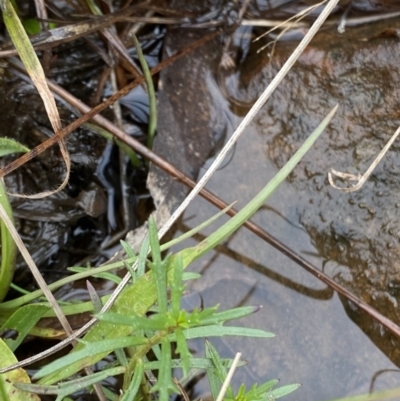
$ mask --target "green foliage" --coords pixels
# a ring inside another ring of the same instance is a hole
[[[218,313],[218,307],[202,309],[195,309],[191,312],[181,309],[181,300],[184,293],[183,276],[184,265],[180,254],[174,259],[171,274],[166,275],[166,266],[171,262],[172,254],[162,260],[155,222],[150,219],[149,226],[149,238],[152,260],[146,262],[153,274],[157,295],[157,312],[149,316],[141,316],[137,314],[126,315],[110,312],[98,315],[100,320],[116,326],[129,326],[133,335],[92,342],[85,342],[83,348],[78,351],[65,356],[49,364],[37,372],[33,378],[38,379],[45,377],[52,372],[65,369],[72,365],[77,364],[83,367],[95,355],[99,355],[129,347],[135,347],[128,364],[122,364],[124,369],[124,399],[133,399],[140,389],[139,385],[144,377],[146,357],[150,351],[158,348],[158,365],[153,365],[152,369],[158,369],[159,373],[157,383],[147,391],[151,392],[158,392],[159,401],[167,401],[172,392],[179,393],[178,389],[172,380],[172,368],[178,367],[182,369],[184,376],[189,375],[193,365],[193,358],[189,350],[188,339],[228,335],[246,335],[265,338],[272,337],[271,333],[260,330],[239,327],[223,326],[227,321],[249,315],[257,311],[259,307],[242,307]],[[69,394],[64,386],[61,390],[56,386],[31,387],[32,391],[46,391],[56,391],[64,396],[72,393],[74,383],[70,381]],[[172,359],[172,347],[180,357],[179,361]],[[208,363],[208,369],[213,369],[213,365]],[[24,385],[24,389],[30,388]]]
[[[225,322],[255,313],[260,307],[243,307],[220,312],[217,307],[188,311],[181,309],[181,301],[184,291],[185,269],[190,263],[206,253],[234,231],[257,210],[288,175],[317,138],[334,114],[334,109],[282,170],[276,176],[252,201],[233,218],[195,247],[184,249],[176,254],[170,254],[163,259],[161,253],[164,248],[160,246],[154,221],[149,221],[149,233],[138,256],[124,243],[124,247],[131,260],[119,263],[129,269],[133,284],[125,288],[109,312],[98,315],[100,322],[81,339],[71,353],[52,362],[37,372],[33,378],[40,379],[36,385],[23,384],[24,390],[57,394],[57,401],[83,387],[88,387],[110,375],[123,374],[123,400],[130,400],[142,398],[146,401],[150,400],[150,393],[157,393],[159,401],[167,401],[171,393],[179,391],[172,379],[172,369],[179,368],[183,371],[182,382],[194,375],[193,369],[204,369],[209,379],[213,397],[217,395],[227,374],[226,370],[231,361],[222,360],[216,350],[207,342],[205,358],[195,358],[191,355],[187,341],[191,339],[230,335],[265,338],[272,337],[271,333],[258,329],[230,326],[225,326]],[[229,386],[225,399],[232,400],[253,401],[253,397],[264,400],[274,400],[294,390],[299,385],[293,385],[272,389],[276,382],[270,381],[258,386],[254,386],[248,391],[242,386],[236,396]],[[93,365],[113,351],[119,356],[114,364],[121,365],[83,378],[66,381],[85,367]],[[146,380],[145,371],[158,370],[157,381],[151,384]],[[108,267],[90,269],[96,274],[110,270]],[[152,351],[157,361],[148,362],[148,357]],[[137,271],[130,265],[133,260],[137,260]],[[173,359],[173,349],[180,359]],[[87,272],[83,271],[77,274],[83,277]],[[82,311],[80,304],[74,309]],[[151,259],[147,258],[149,247]],[[150,271],[145,273],[146,265]],[[102,298],[95,303],[104,302]],[[88,305],[93,311],[93,304]],[[110,394],[110,399],[116,399]]]
[[[0,278],[0,302],[4,299],[9,289],[13,276],[17,252],[16,245],[4,222],[1,220],[0,224],[1,244],[1,255]],[[0,157],[19,152],[27,152],[29,149],[15,140],[8,138],[0,138]],[[3,180],[0,180],[0,203],[8,217],[13,220],[11,204],[10,204]]]
[[[7,138],[0,138],[0,157],[1,157],[14,153],[24,153],[29,151],[29,148],[14,140],[15,139]]]

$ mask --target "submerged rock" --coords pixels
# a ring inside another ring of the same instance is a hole
[[[298,211],[299,221],[307,231],[319,252],[326,259],[347,266],[347,270],[333,271],[332,275],[361,298],[377,308],[388,317],[399,323],[400,313],[397,308],[400,297],[400,154],[400,142],[396,141],[365,184],[358,192],[344,193],[331,187],[328,181],[328,173],[331,169],[354,174],[363,174],[400,124],[400,71],[397,64],[400,59],[400,44],[397,38],[381,38],[379,34],[384,28],[379,26],[373,29],[369,27],[339,37],[335,32],[321,34],[306,51],[255,119],[259,130],[265,141],[265,154],[278,168],[282,167],[333,107],[339,102],[339,110],[327,129],[290,176],[290,180],[299,193],[292,206]],[[240,68],[242,89],[241,98],[254,99],[265,87],[296,46],[286,43],[278,46],[271,60],[267,52],[249,58]],[[335,180],[338,186],[344,187],[350,184]],[[393,20],[391,26],[396,27],[399,23]]]

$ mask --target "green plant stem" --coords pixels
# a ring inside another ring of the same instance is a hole
[[[157,125],[156,95],[152,78],[148,65],[144,56],[139,42],[136,36],[133,33],[132,37],[137,53],[143,72],[148,90],[150,111],[148,131],[147,146],[150,149],[152,149],[154,138],[156,133]]]
[[[161,340],[166,337],[169,333],[166,331],[160,331],[149,339],[147,344],[142,346],[137,347],[135,352],[132,356],[130,360],[126,371],[124,376],[124,380],[123,389],[128,389],[130,381],[135,369],[137,361],[138,361],[145,357],[154,345],[160,344]]]
[[[4,222],[2,220],[0,224],[1,242],[1,255],[0,278],[0,301],[2,301],[6,295],[11,284],[14,272],[17,250],[16,245]],[[9,218],[13,221],[12,209],[8,198],[3,180],[0,180],[0,202],[2,205]]]

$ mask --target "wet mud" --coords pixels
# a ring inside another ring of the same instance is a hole
[[[112,236],[125,228],[122,220],[121,199],[123,189],[131,209],[131,229],[139,224],[135,214],[138,201],[134,194],[143,193],[145,182],[144,170],[132,168],[126,159],[126,179],[122,188],[119,170],[118,148],[97,134],[81,127],[66,138],[72,164],[70,180],[66,188],[61,192],[39,200],[10,197],[17,229],[36,263],[50,283],[64,274],[66,267],[79,263],[99,263],[105,261],[116,251],[106,245]],[[8,65],[3,72],[0,88],[0,114],[2,123],[1,136],[13,138],[32,149],[53,134],[42,102],[35,88],[23,79]],[[98,57],[81,42],[67,48],[60,49],[53,61],[48,76],[84,101],[88,103],[94,94],[100,72]],[[58,146],[54,146],[4,179],[9,194],[33,194],[57,188],[65,177],[65,165]],[[32,279],[21,256],[19,255],[14,280],[20,286],[32,289]],[[63,126],[67,125],[79,116],[62,102],[56,100]],[[15,159],[15,154],[2,159],[2,163]],[[79,62],[86,53],[84,66]],[[135,187],[130,186],[135,181]]]

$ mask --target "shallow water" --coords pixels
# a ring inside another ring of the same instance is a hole
[[[203,273],[202,279],[190,286],[190,291],[198,291],[206,307],[220,302],[222,309],[242,305],[264,305],[260,312],[238,323],[274,332],[277,338],[267,339],[243,339],[231,338],[212,341],[224,356],[232,358],[237,351],[243,352],[243,358],[249,361],[249,366],[236,371],[234,382],[238,383],[243,381],[248,385],[274,378],[281,378],[281,384],[299,382],[304,385],[287,399],[296,400],[318,401],[351,394],[358,394],[367,392],[375,374],[384,369],[396,369],[396,367],[347,316],[340,299],[316,279],[246,229],[242,228],[214,252],[204,257],[189,269]],[[262,137],[253,127],[248,129],[238,144],[233,160],[225,169],[218,171],[207,187],[222,196],[229,202],[237,199],[240,207],[261,189],[276,172],[276,168],[264,158]],[[290,184],[284,183],[267,203],[267,207],[255,214],[253,220],[322,270],[324,261],[312,244],[309,236],[301,226],[298,217],[296,192]],[[186,227],[193,227],[217,211],[203,200],[197,199],[187,210],[182,224]],[[390,372],[380,375],[373,388],[378,389],[396,386],[399,374]],[[332,262],[325,266],[324,270],[346,268]],[[199,396],[208,386],[202,382],[196,390]]]
[[[379,35],[390,26],[396,28],[400,22],[392,22],[350,31],[343,41],[335,32],[323,33],[318,41],[308,49],[238,143],[232,162],[215,175],[207,187],[229,203],[237,199],[241,207],[257,193],[289,158],[335,104],[339,102],[341,107],[330,126],[290,177],[255,216],[254,221],[322,270],[399,324],[397,267],[398,241],[398,160],[396,143],[361,191],[350,194],[343,194],[329,186],[326,175],[330,168],[355,173],[363,173],[400,123],[398,112],[398,40],[394,38],[382,39]],[[240,229],[219,250],[196,263],[194,269],[203,273],[203,278],[189,289],[200,292],[206,307],[220,302],[222,308],[239,305],[263,304],[262,310],[243,323],[274,332],[278,337],[269,340],[229,339],[215,342],[222,347],[225,356],[232,356],[239,350],[251,364],[236,375],[237,382],[244,380],[247,384],[273,378],[281,378],[281,383],[301,382],[303,387],[287,399],[294,400],[321,400],[396,386],[398,379],[398,342],[377,325],[278,252],[244,229]],[[250,56],[240,67],[234,78],[240,76],[241,80],[229,88],[241,100],[249,101],[257,97],[296,44],[282,44],[277,48],[271,65],[268,55]],[[192,228],[217,211],[202,200],[195,200],[186,213],[182,225]],[[231,103],[231,109],[241,116],[246,112]],[[201,384],[197,392],[205,391]]]

